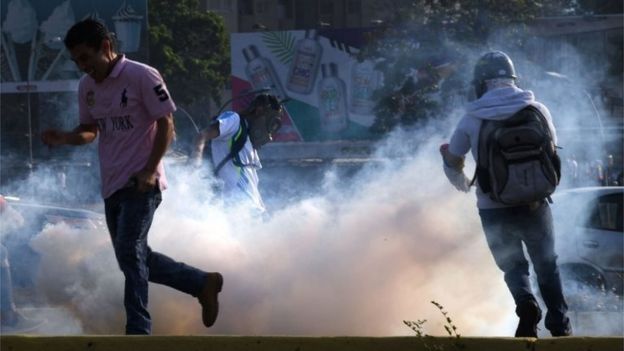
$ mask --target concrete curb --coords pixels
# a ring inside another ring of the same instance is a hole
[[[291,337],[268,336],[264,337],[240,336],[38,336],[4,335],[0,337],[0,351],[134,351],[139,350],[162,351],[215,351],[219,350],[234,351],[382,351],[392,350],[401,351],[428,351],[432,350],[445,351],[457,350],[468,351],[530,351],[622,351],[624,347],[624,337],[576,337],[536,339],[530,338],[485,338],[469,337],[457,339],[445,337]]]

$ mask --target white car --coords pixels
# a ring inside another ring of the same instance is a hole
[[[558,261],[565,293],[571,309],[596,309],[621,310],[624,281],[624,249],[623,214],[624,186],[616,187],[594,187],[559,190],[554,194],[552,207],[555,227],[555,250],[559,257]]]
[[[56,224],[62,222],[75,229],[106,230],[105,218],[104,214],[84,209],[77,209],[25,201],[15,197],[0,195],[2,205],[15,213],[9,215],[9,210],[0,209],[0,228],[2,236],[2,244],[8,249],[13,282],[16,286],[28,289],[35,289],[35,280],[41,255],[30,247],[30,239],[38,234],[47,224]]]

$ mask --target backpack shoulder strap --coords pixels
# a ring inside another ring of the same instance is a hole
[[[552,149],[547,147],[548,152],[547,153],[551,160],[557,176],[557,186],[561,179],[561,160],[557,152],[557,148],[560,148],[554,142],[554,137],[553,132],[549,126],[548,122],[544,114],[536,107],[532,105],[528,105],[525,109],[530,109],[538,118],[549,139],[552,144]],[[552,204],[552,199],[548,195],[548,201]]]
[[[489,136],[496,127],[496,121],[482,119],[479,131],[477,146],[477,155],[475,172],[471,181],[470,186],[474,185],[477,180],[484,191],[488,190],[487,182],[485,179],[481,180],[478,178],[487,176],[487,169],[489,165],[487,154],[487,151],[489,147]]]
[[[232,160],[236,165],[243,166],[238,157],[239,152],[243,149],[248,137],[248,126],[246,121],[241,116],[240,121],[239,129],[236,134],[229,153],[220,161],[214,169],[215,177],[222,168],[228,161]]]
[[[469,186],[472,187],[475,183],[477,179],[478,173],[479,173],[480,163],[482,159],[482,145],[484,130],[485,126],[486,128],[487,120],[481,120],[481,124],[479,129],[479,133],[477,145],[477,153],[476,164],[474,174],[470,183]]]

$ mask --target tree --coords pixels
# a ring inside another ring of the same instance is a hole
[[[369,45],[360,52],[359,59],[374,59],[377,63],[376,68],[383,73],[385,85],[374,93],[376,118],[371,130],[383,134],[398,125],[410,125],[446,114],[444,108],[451,105],[447,100],[456,96],[467,95],[470,88],[466,82],[471,81],[467,72],[473,72],[464,53],[472,49],[476,52],[482,51],[489,39],[495,35],[509,47],[520,48],[524,45],[525,24],[534,18],[545,14],[558,15],[583,11],[575,0],[547,0],[542,2],[518,0],[393,0],[379,4],[380,10],[391,9],[390,18],[385,22],[389,25],[369,37]]]
[[[182,105],[189,105],[195,102],[209,97],[218,105],[220,101],[221,92],[229,76],[230,68],[229,40],[226,32],[223,18],[211,12],[199,10],[199,0],[179,0],[175,1],[161,0],[149,0],[149,7],[150,63],[161,72],[175,101]]]
[[[594,15],[617,14],[622,14],[624,7],[624,3],[621,1],[607,0],[548,0],[542,2],[542,7],[541,16],[581,15]]]

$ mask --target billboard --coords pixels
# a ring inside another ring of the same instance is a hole
[[[232,87],[233,96],[239,96],[247,91],[266,88],[282,99],[287,99],[285,122],[275,140],[284,141],[366,140],[372,137],[369,128],[374,122],[372,93],[382,82],[381,74],[374,69],[374,63],[368,60],[359,62],[355,56],[364,44],[368,29],[335,29],[319,30],[312,29],[274,32],[233,33],[231,37]],[[235,108],[240,108],[244,102],[239,101]]]
[[[0,0],[1,26],[0,71],[1,93],[20,93],[29,91],[46,92],[76,91],[78,79],[81,75],[64,46],[63,39],[68,29],[76,22],[89,17],[97,19],[105,23],[110,31],[114,32],[119,51],[135,59],[143,59],[147,57],[147,0],[112,0],[104,2],[69,0]]]

